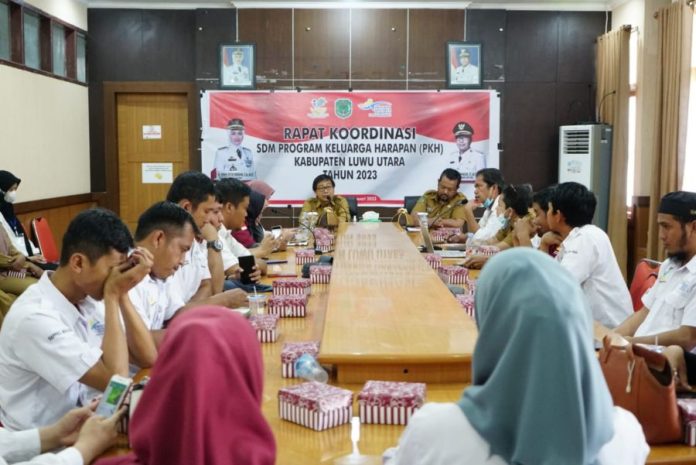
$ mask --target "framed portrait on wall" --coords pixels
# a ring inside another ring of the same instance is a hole
[[[482,78],[482,45],[477,43],[458,41],[448,41],[446,45],[447,88],[459,89],[474,88],[481,88],[483,83]]]
[[[237,43],[233,44],[221,44],[220,49],[220,88],[225,89],[255,89],[255,44],[251,43]]]

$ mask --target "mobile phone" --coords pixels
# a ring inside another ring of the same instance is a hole
[[[98,405],[95,412],[96,414],[107,418],[112,416],[119,408],[123,402],[132,384],[132,379],[117,375],[113,375],[110,380]]]
[[[282,227],[280,226],[273,226],[271,230],[272,235],[273,239],[277,240],[278,239],[281,237],[282,231]]]
[[[253,273],[253,269],[255,265],[255,259],[253,255],[239,257],[239,265],[241,269],[240,280],[243,284],[253,284],[249,274]]]

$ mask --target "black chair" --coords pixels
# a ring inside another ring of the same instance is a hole
[[[358,204],[357,199],[356,197],[352,197],[346,196],[345,198],[347,201],[349,207],[349,211],[351,219],[351,221],[353,217],[358,217]]]
[[[405,196],[404,199],[404,207],[410,215],[415,205],[420,198],[420,196]]]

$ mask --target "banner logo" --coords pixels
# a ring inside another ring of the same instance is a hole
[[[345,98],[340,98],[335,101],[334,107],[335,113],[338,118],[345,119],[349,118],[352,114],[352,100]]]
[[[314,99],[312,98],[310,112],[306,115],[310,118],[317,119],[324,118],[328,118],[327,100],[323,97],[318,98]]]
[[[368,98],[365,102],[357,105],[362,110],[371,111],[368,115],[368,117],[387,117],[387,118],[392,116],[392,103],[387,101],[379,101],[375,102],[372,98]]]

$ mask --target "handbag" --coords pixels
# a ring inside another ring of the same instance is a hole
[[[405,208],[399,208],[396,213],[392,218],[392,222],[394,222],[399,225],[403,229],[404,229],[410,226],[413,226],[413,222],[411,217],[408,212]]]
[[[641,425],[648,444],[658,444],[682,441],[682,424],[676,398],[676,386],[670,365],[664,355],[641,346],[631,344],[621,347],[611,346],[609,335],[603,338],[603,346],[599,354],[600,365],[610,391],[614,404],[633,413]]]

